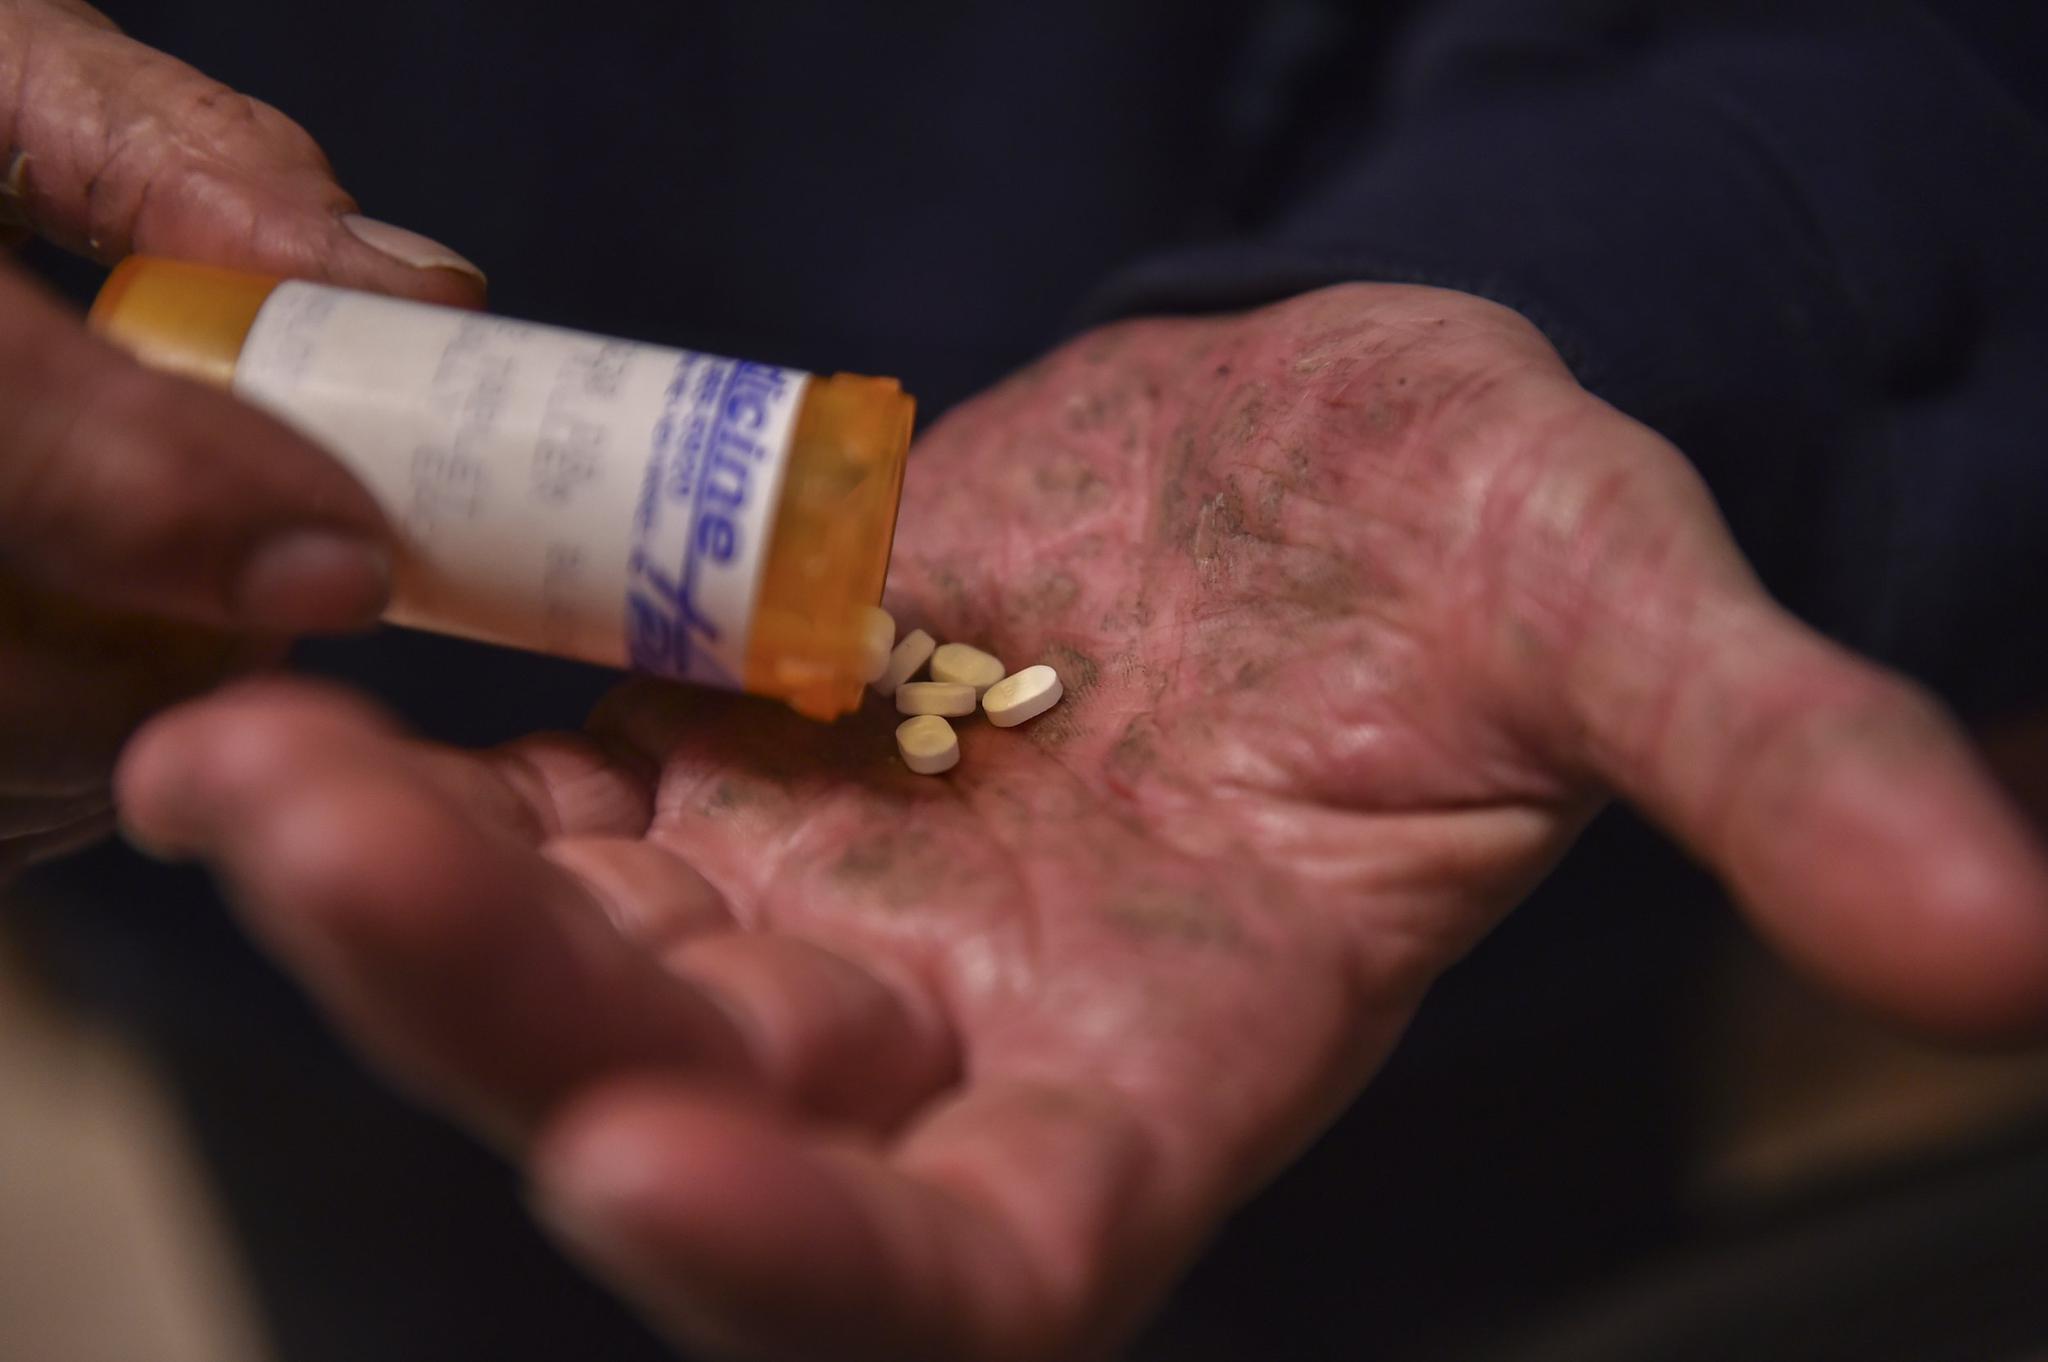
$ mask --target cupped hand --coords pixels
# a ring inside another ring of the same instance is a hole
[[[0,872],[99,835],[110,823],[109,773],[117,747],[148,712],[278,653],[282,635],[365,626],[381,611],[388,588],[389,533],[379,509],[350,476],[295,434],[218,393],[150,372],[84,332],[78,319],[0,259]],[[474,306],[481,298],[482,277],[445,247],[358,216],[310,137],[280,114],[124,37],[93,10],[67,0],[0,0],[0,239],[36,234],[109,263],[134,250]]]
[[[899,619],[1063,672],[1065,703],[1017,731],[962,723],[963,762],[942,780],[899,767],[884,706],[820,729],[764,705],[636,681],[605,702],[589,730],[470,755],[407,740],[356,700],[279,681],[231,692],[157,720],[123,762],[124,812],[139,840],[219,867],[257,933],[389,1071],[526,1159],[540,1210],[584,1260],[685,1341],[747,1357],[1076,1359],[1113,1349],[1218,1221],[1357,1093],[1436,977],[1527,890],[1610,792],[1632,800],[1716,869],[1768,937],[1841,990],[1929,1027],[1978,1034],[2032,1027],[2048,1012],[2048,866],[1934,703],[1810,633],[1765,598],[1678,452],[1577,388],[1540,335],[1506,310],[1451,292],[1351,285],[1238,317],[1128,323],[1087,336],[942,421],[913,454],[890,595]]]

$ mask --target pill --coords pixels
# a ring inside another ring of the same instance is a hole
[[[878,682],[888,673],[896,640],[896,625],[892,616],[881,607],[867,607],[862,622],[862,680],[869,685]]]
[[[959,758],[959,744],[954,731],[944,718],[933,715],[923,715],[906,720],[896,728],[896,740],[899,752],[906,766],[915,773],[927,775],[941,774],[957,765]]]
[[[1002,662],[993,655],[967,644],[950,642],[937,647],[931,659],[931,674],[935,681],[972,685],[978,696],[1004,677],[1007,672]]]
[[[977,699],[975,689],[970,685],[942,682],[911,682],[898,687],[895,697],[898,712],[908,715],[935,715],[953,717],[963,717],[974,713]]]
[[[1013,727],[1038,716],[1053,707],[1063,696],[1063,684],[1052,666],[1039,664],[1027,667],[993,685],[982,698],[983,707],[990,722],[997,727]]]
[[[887,669],[881,678],[874,684],[877,691],[884,696],[891,696],[924,666],[934,652],[934,641],[926,631],[916,628],[897,642],[891,654]]]

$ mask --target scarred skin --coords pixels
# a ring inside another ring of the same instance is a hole
[[[1576,387],[1543,337],[1512,312],[1451,292],[1354,284],[1231,317],[1130,323],[1087,335],[944,419],[913,452],[889,599],[900,620],[1063,672],[1064,704],[1022,730],[963,724],[961,766],[937,780],[896,763],[886,705],[822,729],[761,702],[633,681],[602,704],[586,736],[548,735],[479,755],[409,741],[358,700],[288,681],[239,688],[155,722],[127,753],[120,786],[132,835],[166,855],[201,855],[226,876],[253,930],[387,1070],[525,1161],[540,1210],[582,1258],[681,1340],[731,1356],[1008,1360],[1107,1357],[1215,1225],[1351,1099],[1391,1048],[1431,982],[1514,904],[1612,791],[1627,796],[1716,869],[1768,937],[1840,990],[1928,1027],[1973,1035],[2025,1030],[2048,1012],[2048,865],[1935,704],[1806,631],[1763,596],[1679,453]]]

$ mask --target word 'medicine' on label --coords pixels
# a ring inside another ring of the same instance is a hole
[[[636,670],[737,689],[744,678],[747,636],[781,488],[797,402],[807,376],[772,366],[690,354],[681,360],[668,391],[669,404],[656,428],[635,522],[628,594],[628,646]]]

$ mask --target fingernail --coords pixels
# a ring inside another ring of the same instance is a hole
[[[376,543],[323,529],[287,532],[260,545],[244,565],[237,588],[236,608],[239,618],[252,628],[291,634],[355,630],[373,624],[389,602],[393,565],[388,549]]]
[[[486,279],[480,268],[450,248],[425,236],[397,226],[357,214],[342,217],[343,225],[358,239],[375,250],[413,269],[446,269],[469,275],[482,282]]]

